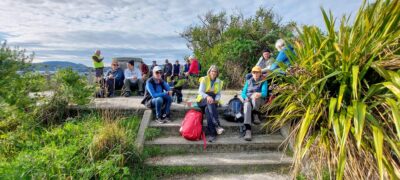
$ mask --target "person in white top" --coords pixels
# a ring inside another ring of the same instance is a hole
[[[134,65],[134,61],[132,60],[127,63],[127,69],[125,69],[124,73],[125,79],[124,81],[123,94],[126,98],[127,97],[131,96],[131,91],[136,89],[138,90],[138,94],[139,96],[143,96],[144,95],[143,90],[143,83],[141,71],[136,67]]]

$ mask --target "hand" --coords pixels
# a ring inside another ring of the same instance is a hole
[[[113,79],[113,75],[111,73],[108,77],[109,79]]]
[[[135,74],[132,79],[135,80],[137,79],[137,76]]]
[[[253,96],[253,98],[257,99],[261,97],[261,93],[255,93],[251,96]]]
[[[207,98],[207,103],[210,104],[214,103],[214,101],[212,97],[211,96],[207,96],[206,100]]]
[[[174,91],[168,91],[168,95],[171,96],[172,96],[173,92]]]

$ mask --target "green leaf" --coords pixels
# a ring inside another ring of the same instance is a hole
[[[398,99],[400,99],[400,88],[396,87],[392,82],[385,82],[381,84],[383,84],[383,85],[391,91],[392,91],[392,93],[396,96],[397,96]]]
[[[364,103],[355,101],[353,101],[354,115],[354,123],[355,133],[355,137],[357,144],[357,148],[361,149],[360,148],[360,147],[362,139],[362,135],[364,127],[365,118],[366,114],[366,107],[367,107]]]
[[[359,66],[353,66],[352,69],[352,87],[353,99],[358,99],[358,78],[359,70]]]
[[[391,108],[392,115],[393,119],[393,124],[394,122],[396,129],[399,142],[400,140],[400,112],[398,106],[394,100],[389,98],[387,99],[386,100],[386,101]]]
[[[382,162],[383,156],[383,134],[381,129],[376,126],[372,126],[374,140],[375,156],[378,166],[380,177],[381,180],[383,179],[383,160]]]

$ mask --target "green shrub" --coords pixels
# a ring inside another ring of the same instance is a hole
[[[62,178],[105,179],[123,177],[132,173],[131,168],[136,165],[140,160],[132,139],[136,138],[136,133],[131,133],[138,130],[139,120],[136,118],[126,118],[119,121],[115,122],[112,129],[117,129],[124,133],[116,132],[105,132],[110,128],[110,124],[104,121],[100,116],[92,115],[84,115],[83,117],[75,119],[70,119],[62,125],[45,128],[37,128],[30,131],[18,131],[10,132],[1,136],[0,143],[0,179],[9,179],[30,178],[37,179]],[[118,136],[110,135],[115,139],[104,138],[99,139],[106,141],[101,148],[101,156],[93,157],[91,152],[99,140],[98,137],[104,134],[118,134]],[[112,145],[109,144],[110,141],[117,143]],[[121,145],[123,145],[124,149],[120,149]]]

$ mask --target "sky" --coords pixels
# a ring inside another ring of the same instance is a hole
[[[91,56],[96,49],[100,49],[108,66],[112,57],[142,57],[147,64],[156,59],[161,64],[165,59],[176,60],[182,60],[185,55],[192,55],[191,50],[187,48],[185,39],[178,36],[186,27],[200,23],[197,15],[202,15],[211,10],[215,12],[225,11],[229,14],[241,12],[245,17],[253,16],[259,7],[271,8],[282,17],[282,23],[293,21],[300,25],[315,25],[324,28],[320,7],[331,10],[336,18],[345,14],[354,16],[362,3],[362,0],[337,0],[333,1],[321,0],[263,0],[151,0],[145,1],[139,0],[0,0],[0,42],[6,41],[9,46],[27,50],[27,52],[35,52],[34,62],[53,61],[68,61],[92,66]]]

